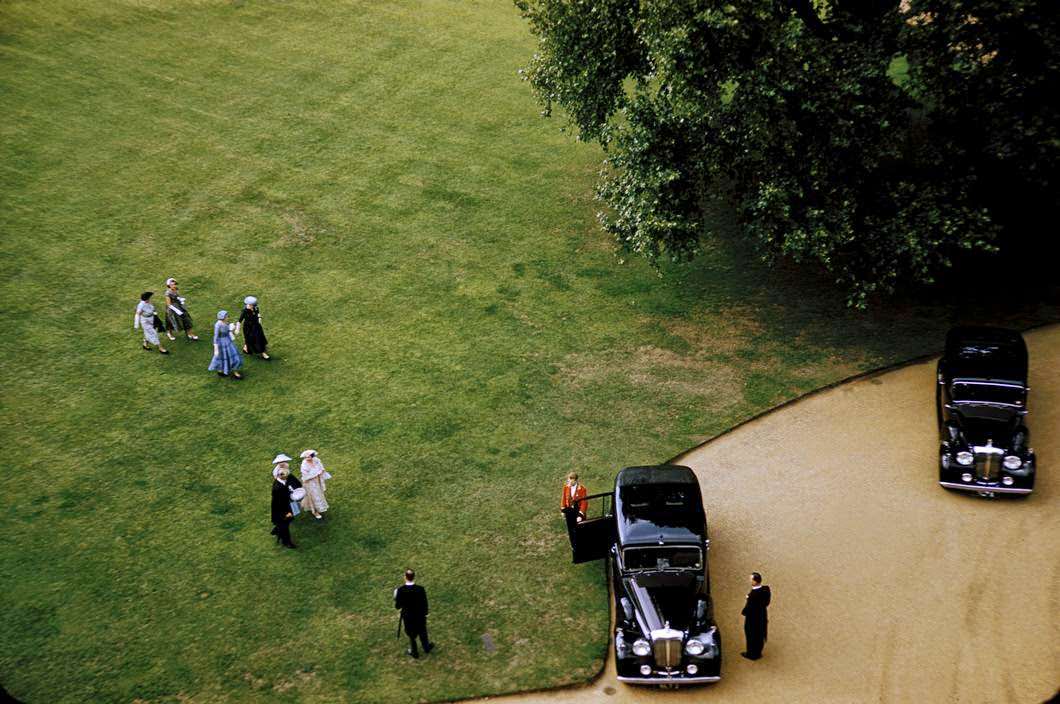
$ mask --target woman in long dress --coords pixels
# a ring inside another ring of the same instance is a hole
[[[331,475],[327,473],[322,463],[316,454],[315,450],[306,450],[300,455],[303,459],[301,466],[301,479],[306,495],[302,502],[302,508],[311,512],[316,519],[323,519],[322,514],[328,510],[329,506],[325,498],[326,488],[326,481]]]
[[[235,379],[243,379],[242,375],[238,370],[243,366],[243,361],[232,339],[232,332],[228,322],[228,313],[224,309],[218,312],[214,330],[213,344],[214,354],[208,370],[215,371],[222,377],[230,375]]]
[[[175,278],[168,278],[166,282],[166,289],[164,293],[166,304],[165,316],[167,337],[171,340],[175,340],[174,332],[183,331],[188,339],[194,341],[199,339],[192,331],[192,320],[186,306],[186,298],[180,295]]]
[[[162,345],[155,324],[156,315],[154,306],[149,302],[154,293],[149,291],[142,294],[134,315],[134,329],[141,328],[143,335],[142,348],[150,352],[152,345],[156,346],[161,355],[169,352]]]
[[[239,320],[243,334],[244,340],[243,351],[248,354],[260,354],[262,358],[266,360],[271,359],[266,351],[268,343],[260,322],[261,316],[256,297],[248,296],[244,300],[245,306],[241,313]]]

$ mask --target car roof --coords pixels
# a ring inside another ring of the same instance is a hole
[[[1026,345],[1021,334],[1016,331],[996,327],[976,326],[961,326],[951,329],[947,335],[945,355],[947,376],[951,379],[963,378],[968,379],[1003,380],[1026,384],[1028,369],[1028,357]]]
[[[698,480],[690,468],[678,465],[625,467],[616,477],[615,505],[616,525],[619,543],[623,546],[668,544],[698,544],[705,536],[706,522]],[[640,513],[627,507],[626,500],[631,489],[640,487],[655,488],[663,492],[667,487],[680,488],[689,499],[689,506],[660,514],[655,506],[652,511]]]
[[[657,465],[653,466],[640,466],[628,467],[620,471],[616,477],[616,488],[626,486],[652,484],[693,484],[698,486],[698,481],[693,471],[688,466],[674,465]]]

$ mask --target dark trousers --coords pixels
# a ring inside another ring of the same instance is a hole
[[[293,545],[290,533],[290,521],[282,521],[281,523],[275,524],[272,533],[277,536],[278,540],[285,545]]]
[[[577,519],[580,515],[578,510],[574,508],[562,509],[566,521],[566,525],[569,539],[572,550],[575,548],[575,528],[577,524]]]
[[[410,651],[414,657],[418,657],[419,653],[416,640],[418,636],[425,653],[430,651],[432,647],[429,640],[426,624],[423,624],[421,628],[417,631],[406,631],[410,644]]]
[[[763,648],[765,643],[765,630],[762,624],[745,622],[744,629],[747,646],[746,651],[749,656],[753,658],[761,657]]]

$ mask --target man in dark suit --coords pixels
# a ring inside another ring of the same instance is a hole
[[[292,486],[290,482],[300,485],[297,479],[289,476],[289,471],[286,467],[286,463],[279,463],[274,472],[274,480],[272,484],[271,507],[271,517],[274,528],[272,532],[285,547],[293,549],[297,547],[292,541],[290,533],[290,523],[293,517],[290,494]]]
[[[762,578],[759,573],[753,572],[750,577],[752,587],[746,598],[746,603],[741,613],[745,617],[744,630],[748,649],[740,654],[745,658],[755,660],[761,658],[763,647],[767,639],[767,632],[768,620],[767,609],[771,600],[771,592],[769,586],[762,584]]]
[[[405,572],[405,583],[394,590],[394,598],[395,608],[401,611],[399,623],[399,630],[402,621],[411,645],[407,652],[413,658],[419,658],[416,638],[418,637],[426,655],[434,648],[434,644],[429,641],[427,629],[427,618],[429,610],[427,597],[424,587],[415,584],[415,572],[409,568]]]

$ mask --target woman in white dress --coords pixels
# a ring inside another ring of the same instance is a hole
[[[142,346],[144,350],[150,351],[153,344],[161,354],[169,354],[161,343],[155,323],[156,313],[154,306],[150,302],[153,292],[148,291],[142,294],[134,314],[134,329],[142,328],[143,338]]]
[[[325,481],[331,478],[331,474],[327,473],[315,450],[306,450],[299,456],[303,458],[301,465],[301,477],[302,485],[306,492],[305,497],[302,502],[302,508],[311,512],[316,519],[323,519],[322,514],[328,510],[329,506],[325,498],[326,486]]]

